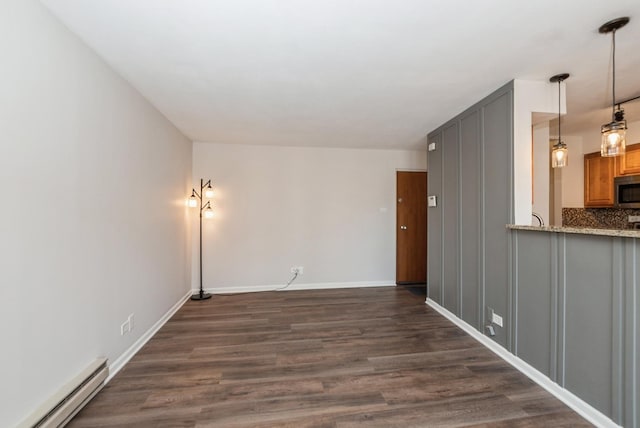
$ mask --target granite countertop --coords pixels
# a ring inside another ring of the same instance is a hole
[[[594,235],[620,237],[625,237],[640,238],[640,230],[628,229],[602,229],[582,227],[545,226],[516,225],[512,224],[507,224],[506,227],[512,230],[518,230],[537,231],[559,233],[568,233],[577,234]]]

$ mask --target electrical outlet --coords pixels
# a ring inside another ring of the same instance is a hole
[[[496,325],[500,327],[503,327],[503,319],[500,315],[496,314],[493,308],[487,306],[486,308],[486,312],[487,312],[486,318],[488,322]]]
[[[133,330],[135,325],[134,320],[134,318],[135,314],[133,313],[128,316],[128,320],[127,320],[129,324],[129,331],[131,331]]]
[[[130,323],[128,319],[123,323],[121,325],[121,335],[125,335],[126,333],[130,331]]]
[[[640,216],[638,215],[629,215],[628,218],[628,222],[631,223],[635,223],[640,222]]]
[[[292,274],[298,273],[298,267],[294,266],[290,268],[290,270]]]
[[[303,266],[293,266],[290,271],[291,271],[292,274],[296,274],[301,275],[303,274],[304,268]]]
[[[495,324],[499,326],[499,327],[503,327],[503,318],[499,315],[495,313],[493,313],[491,321]]]
[[[302,266],[300,266],[296,269],[298,269],[298,273],[299,275],[303,275],[304,273],[304,267]]]

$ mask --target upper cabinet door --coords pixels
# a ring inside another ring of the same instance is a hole
[[[626,153],[624,156],[620,156],[616,158],[616,162],[617,166],[616,171],[616,175],[627,175],[640,174],[640,144],[635,144],[626,146]]]
[[[584,203],[585,207],[612,207],[614,204],[614,186],[613,182],[614,178],[615,164],[615,159],[612,157],[601,157],[600,151],[584,155]]]

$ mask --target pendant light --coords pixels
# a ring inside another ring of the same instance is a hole
[[[609,124],[602,125],[601,130],[602,137],[601,148],[601,156],[607,157],[624,155],[626,146],[625,135],[627,127],[624,117],[624,111],[620,107],[616,111],[615,88],[615,34],[617,30],[625,26],[629,21],[629,17],[622,17],[610,21],[604,24],[599,28],[599,32],[605,34],[612,33],[612,120]]]
[[[552,168],[560,168],[568,165],[568,152],[566,144],[562,141],[561,134],[561,83],[568,78],[571,74],[565,73],[552,76],[549,81],[553,83],[558,83],[558,142],[553,147],[551,156]]]

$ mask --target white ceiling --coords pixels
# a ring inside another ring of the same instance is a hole
[[[368,148],[424,148],[424,135],[513,78],[545,81],[554,74],[567,72],[568,114],[562,128],[568,132],[590,125],[597,133],[601,124],[609,121],[611,36],[598,34],[598,26],[618,16],[631,16],[631,22],[617,33],[617,93],[619,100],[640,94],[640,0],[541,0],[524,2],[511,0],[126,0],[41,0],[45,5],[171,120],[187,136],[195,141],[231,143]],[[629,121],[640,120],[640,108],[635,118],[627,107]]]

